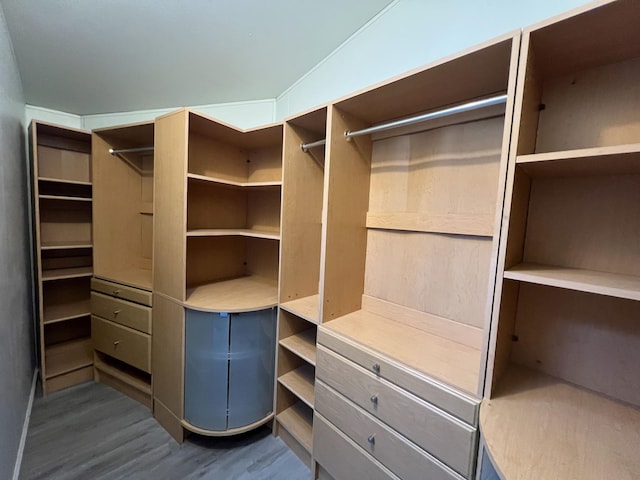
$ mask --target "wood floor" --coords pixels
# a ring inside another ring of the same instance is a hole
[[[90,382],[34,400],[22,465],[20,479],[101,480],[113,479],[154,480],[210,479],[217,480],[310,479],[310,473],[304,464],[266,427],[241,436],[224,438],[190,436],[183,445],[177,444],[156,422],[147,409],[135,401],[104,385]]]

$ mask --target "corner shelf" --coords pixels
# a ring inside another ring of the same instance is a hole
[[[257,229],[197,229],[193,230],[187,231],[187,237],[208,237],[231,236],[237,236],[253,238],[258,238],[272,240],[280,240],[280,234],[276,232],[256,230]]]
[[[88,248],[92,248],[93,246],[92,242],[80,241],[53,241],[49,242],[45,242],[41,243],[40,250],[62,250],[69,249]]]
[[[247,276],[208,284],[188,289],[184,304],[189,308],[196,310],[218,312],[242,312],[260,310],[277,306],[277,281],[257,276]]]
[[[74,196],[54,195],[46,195],[42,194],[37,197],[42,200],[68,201],[90,202],[93,200],[89,197]]]
[[[282,427],[286,429],[289,434],[308,452],[312,453],[312,437],[313,411],[301,402],[297,402],[276,416],[276,419]]]
[[[91,186],[93,182],[59,178],[45,177],[40,176],[37,181],[55,183],[65,185],[72,185]]]
[[[89,299],[52,306],[44,306],[43,324],[47,325],[90,315],[91,309],[90,299]]]
[[[91,266],[86,266],[84,267],[64,268],[47,270],[43,270],[42,275],[42,281],[51,281],[60,280],[83,277],[89,277],[93,275],[93,270]]]
[[[245,188],[275,187],[279,187],[282,185],[282,181],[275,181],[249,182],[238,182],[231,180],[209,176],[192,173],[188,173],[186,178],[200,181],[213,183],[230,186]]]
[[[278,382],[290,391],[311,408],[313,408],[314,404],[315,369],[311,365],[305,364],[279,377],[278,378]]]
[[[46,380],[55,377],[92,365],[93,361],[93,350],[90,338],[82,338],[60,343],[45,347],[45,360],[47,364]]]

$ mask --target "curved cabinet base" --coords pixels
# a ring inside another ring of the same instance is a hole
[[[221,431],[216,431],[206,430],[195,426],[184,420],[181,421],[183,427],[193,433],[205,436],[219,436],[219,437],[236,435],[248,432],[261,426],[273,420],[274,414],[272,413],[262,419],[247,426]]]

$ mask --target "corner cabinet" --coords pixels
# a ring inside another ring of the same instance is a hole
[[[111,386],[152,408],[151,384],[152,290],[154,137],[154,122],[146,122],[94,130],[92,136],[93,168],[95,178],[93,215],[94,219],[94,277],[91,283],[92,340],[95,352],[94,365],[96,380]]]
[[[38,300],[38,352],[43,393],[47,394],[92,379],[93,375],[93,358],[91,342],[90,297],[90,279],[93,273],[92,258],[93,239],[92,234],[92,196],[91,135],[87,132],[33,120],[30,127],[30,142],[32,166],[36,275],[36,289]]]
[[[228,435],[259,426],[273,419],[273,401],[277,299],[279,262],[282,171],[282,124],[246,131],[242,131],[184,108],[156,120],[156,161],[155,190],[164,192],[155,199],[153,331],[154,415],[177,439],[182,440],[185,430],[207,435]],[[254,378],[253,386],[242,385],[242,379]]]
[[[552,478],[590,480],[609,478],[640,479],[640,379],[637,368],[640,363],[640,72],[640,9],[636,1],[623,0],[596,4],[526,29],[523,37],[504,222],[489,359],[485,401],[481,406],[480,424],[488,457],[504,480]]]

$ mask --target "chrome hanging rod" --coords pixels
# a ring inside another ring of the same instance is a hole
[[[326,139],[322,139],[317,141],[309,143],[303,144],[301,144],[301,148],[303,152],[307,152],[312,148],[313,148],[326,145]]]
[[[503,94],[495,97],[474,101],[467,103],[410,118],[394,121],[384,124],[374,126],[360,130],[352,131],[347,130],[344,135],[348,138],[370,134],[423,122],[434,119],[448,116],[473,110],[500,104],[507,102],[507,95]]]
[[[154,151],[154,147],[152,146],[150,147],[143,147],[124,149],[109,149],[109,153],[112,155],[115,155],[123,153],[138,153],[150,151]]]

